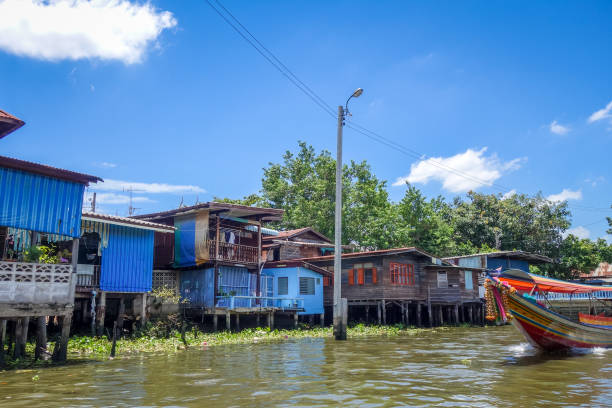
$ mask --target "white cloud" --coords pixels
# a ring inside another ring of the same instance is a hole
[[[549,195],[546,199],[553,202],[560,202],[568,200],[581,200],[582,198],[582,194],[581,190],[572,191],[572,190],[567,189],[563,189],[561,193]]]
[[[612,101],[606,105],[606,107],[595,112],[588,118],[588,123],[592,123],[601,120],[605,119],[612,118]]]
[[[117,164],[109,162],[103,162],[99,164],[103,167],[109,168],[113,168],[117,167]]]
[[[487,156],[483,155],[488,148],[485,147],[479,150],[468,149],[464,152],[447,158],[440,157],[425,159],[411,165],[411,169],[409,175],[397,179],[392,185],[400,186],[406,183],[420,183],[425,184],[432,180],[437,180],[441,182],[444,189],[454,193],[465,192],[484,186],[490,186],[506,172],[518,169],[524,158],[518,158],[504,163],[494,154]]]
[[[131,189],[135,192],[142,193],[165,193],[170,194],[193,193],[205,193],[206,191],[200,187],[192,185],[175,185],[160,183],[152,183],[132,182],[109,179],[105,179],[105,181],[103,182],[91,185],[91,189],[97,191],[126,191]]]
[[[127,64],[140,62],[150,44],[155,42],[162,31],[176,26],[177,22],[171,12],[158,10],[149,3],[134,2],[126,0],[5,0],[0,2],[0,49],[13,54],[46,60],[97,58],[105,60],[120,60]]]
[[[563,135],[567,134],[570,130],[570,128],[566,126],[559,124],[555,119],[549,126],[550,131],[555,134],[559,135]]]
[[[125,195],[112,193],[96,193],[96,205],[101,204],[130,204],[130,199],[129,195]],[[132,203],[146,202],[150,203],[155,201],[143,196],[132,196]],[[85,201],[90,204],[93,197],[93,192],[88,192],[85,197]]]
[[[502,199],[506,199],[510,198],[515,195],[516,195],[517,192],[516,189],[513,189],[503,194]]]
[[[579,226],[574,228],[569,229],[562,234],[564,238],[571,234],[581,239],[585,239],[590,237],[590,231],[586,228],[582,226]]]
[[[596,186],[605,182],[605,178],[603,176],[599,176],[595,178],[589,178],[585,179],[585,182],[589,184],[593,187],[597,187]]]

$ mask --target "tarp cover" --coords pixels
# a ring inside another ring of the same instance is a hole
[[[208,238],[209,232],[209,215],[207,211],[200,211],[200,212],[182,217],[175,218],[174,225],[176,227],[175,236],[175,266],[192,266],[202,264],[209,260],[209,248],[210,242]]]
[[[564,281],[529,273],[521,270],[511,269],[503,272],[499,277],[499,279],[520,291],[529,292],[536,286],[535,292],[571,293],[588,293],[602,291],[607,291],[612,292],[612,286],[600,286],[575,283]]]

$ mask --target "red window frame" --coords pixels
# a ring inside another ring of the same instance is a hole
[[[392,262],[389,267],[390,271],[390,280],[392,285],[409,286],[415,286],[414,264],[405,264]]]
[[[333,286],[334,278],[333,276],[324,276],[323,279],[323,286],[327,287],[332,286]]]

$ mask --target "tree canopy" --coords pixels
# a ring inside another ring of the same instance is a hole
[[[539,193],[535,195],[517,194],[506,197],[499,194],[486,194],[470,192],[449,202],[442,196],[429,199],[415,186],[407,184],[404,196],[399,202],[391,202],[387,190],[387,182],[376,177],[368,163],[351,161],[343,166],[343,218],[342,238],[343,244],[351,244],[358,250],[368,250],[415,246],[440,257],[498,250],[520,250],[545,255],[557,261],[555,265],[544,268],[543,272],[560,277],[570,277],[593,268],[601,261],[612,262],[612,246],[604,240],[593,241],[564,234],[571,224],[571,215],[566,202],[550,202]],[[263,169],[262,187],[259,194],[252,194],[239,200],[217,199],[221,201],[283,209],[286,215],[276,226],[281,229],[312,227],[330,238],[334,236],[335,184],[335,160],[329,151],[315,152],[313,147],[304,142],[299,142],[297,152],[286,151],[280,163],[271,163]],[[612,217],[606,219],[611,228],[607,233],[612,233]]]

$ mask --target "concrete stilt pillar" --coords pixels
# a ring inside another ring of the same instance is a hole
[[[382,312],[383,324],[386,325],[387,323],[386,303],[386,302],[384,299],[381,304],[382,306]]]
[[[473,324],[473,304],[469,304],[471,305],[468,305],[468,320],[469,324]]]
[[[22,348],[21,344],[23,337],[23,319],[17,319],[14,330],[14,337],[15,341],[13,351],[13,358],[18,359],[23,357],[22,352],[25,348],[25,344]]]
[[[6,330],[6,326],[7,322],[5,319],[1,319],[3,320],[0,320],[0,367],[4,367],[5,361],[5,350]]]
[[[405,305],[403,301],[401,303],[400,301],[401,315],[401,321],[404,326],[406,324],[405,313]]]
[[[118,314],[116,319],[118,332],[117,337],[120,338],[122,337],[123,333],[124,318],[125,312],[125,300],[122,294],[120,298],[119,309]]]
[[[416,315],[417,319],[417,325],[418,327],[422,327],[422,320],[421,309],[422,305],[421,303],[417,303]]]
[[[443,307],[441,304],[438,308],[439,318],[439,324],[440,326],[444,325],[443,312]]]
[[[380,300],[377,304],[377,311],[378,325],[381,325],[382,323],[382,306]]]
[[[82,324],[85,324],[87,320],[87,312],[88,300],[86,299],[82,299],[81,304],[81,318],[80,320]]]
[[[240,317],[239,313],[236,313],[235,316],[235,329],[236,331],[240,331]]]
[[[145,327],[147,320],[147,299],[148,297],[146,292],[142,294],[142,302],[140,314],[141,316],[141,327]]]
[[[298,327],[298,314],[299,313],[295,312],[293,318],[294,322],[294,329]],[[315,316],[311,315],[309,315],[313,318]],[[312,323],[313,320],[314,319],[310,319]]]
[[[461,324],[460,323],[459,318],[459,305],[457,304],[455,305],[454,305],[455,323],[457,325]]]
[[[315,317],[312,313],[310,316],[309,314],[309,324],[312,326],[314,326],[315,322]]]
[[[226,330],[231,330],[231,315],[229,311],[230,310],[226,311]]]
[[[37,318],[37,334],[35,354],[35,359],[42,359],[46,360],[47,354],[47,324],[45,316],[41,316]]]
[[[269,326],[271,330],[274,330],[275,325],[274,316],[274,312],[270,312],[269,317]]]
[[[258,313],[256,315],[256,325],[259,329],[260,325],[260,319],[261,315],[262,314]]]
[[[365,312],[366,320],[366,324],[369,324],[369,306],[365,306]]]
[[[218,329],[218,315],[215,313],[213,316],[213,330],[216,332]]]
[[[97,335],[100,336],[103,334],[104,330],[105,319],[106,305],[106,292],[102,291],[100,293],[99,301],[98,310],[96,314],[97,322]]]
[[[410,326],[410,305],[411,304],[407,303],[405,305],[405,319],[406,323],[404,323],[408,326]]]
[[[322,313],[320,315],[320,326],[321,328],[325,327],[325,315],[326,314]]]
[[[434,325],[432,309],[432,306],[430,302],[429,301],[427,305],[428,309],[428,319],[429,327],[433,327]]]

